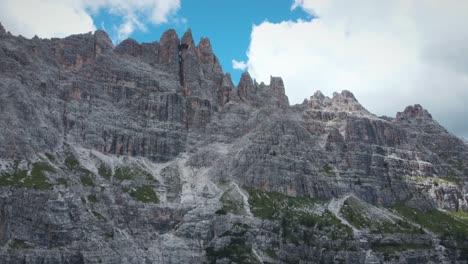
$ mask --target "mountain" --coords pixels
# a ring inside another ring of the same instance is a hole
[[[11,34],[0,26],[0,223],[0,263],[468,263],[468,144],[445,130],[421,105],[409,106],[394,117],[379,117],[367,111],[349,91],[335,92],[331,98],[317,92],[301,104],[290,106],[281,77],[271,77],[270,84],[258,83],[245,71],[236,88],[228,73],[224,73],[208,38],[203,38],[195,45],[190,29],[180,39],[174,30],[167,30],[158,42],[139,43],[129,38],[115,47],[105,31],[70,36],[63,39],[29,39]]]

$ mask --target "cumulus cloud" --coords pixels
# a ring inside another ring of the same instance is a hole
[[[57,0],[0,0],[0,21],[6,29],[15,34],[20,34],[27,37],[32,37],[36,35],[43,37],[63,37],[72,33],[88,32],[94,30],[95,28],[92,18],[81,5],[79,1]]]
[[[137,29],[141,30],[142,31],[146,31],[147,29],[145,25],[133,16],[129,16],[131,17],[126,17],[123,23],[115,27],[114,32],[115,30],[117,35],[115,40],[120,41],[125,39]]]
[[[145,24],[149,23],[157,25],[169,22],[170,17],[174,15],[180,8],[181,4],[180,0],[134,0],[130,1],[126,0],[80,0],[86,8],[92,12],[97,12],[102,9],[106,9],[111,14],[122,17],[123,23],[117,27],[117,41],[120,41],[126,38],[137,29],[142,31],[146,31],[146,27]]]
[[[233,69],[241,70],[244,71],[248,66],[246,62],[242,61],[232,60],[232,65]]]
[[[31,37],[37,34],[41,37],[63,37],[72,34],[92,31],[96,28],[92,19],[91,15],[103,10],[122,19],[122,23],[115,26],[116,35],[117,41],[123,40],[136,30],[146,30],[145,24],[149,23],[157,25],[168,22],[171,17],[180,9],[180,0],[134,0],[130,1],[124,0],[0,0],[0,20],[6,29],[11,31],[16,34],[21,34],[27,37]]]
[[[315,18],[308,20],[286,21],[278,23],[265,22],[253,26],[246,65],[251,75],[259,81],[268,81],[271,75],[283,76],[287,93],[292,103],[298,103],[318,90],[330,95],[334,91],[351,90],[366,108],[377,114],[393,116],[407,105],[419,103],[426,107],[440,122],[458,135],[468,136],[468,124],[466,120],[468,109],[465,101],[468,97],[468,21],[468,2],[455,0],[405,0],[385,1],[363,0],[350,1],[338,0],[295,0],[290,9],[302,8]]]

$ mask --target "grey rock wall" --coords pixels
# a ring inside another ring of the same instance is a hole
[[[203,37],[197,46],[189,29],[180,39],[174,30],[166,31],[158,42],[139,43],[129,38],[115,47],[104,31],[70,36],[63,39],[27,39],[9,34],[0,26],[0,224],[0,262],[7,263],[278,263],[462,263],[468,257],[468,223],[466,219],[467,204],[468,146],[437,123],[421,105],[409,106],[394,117],[378,117],[367,111],[349,91],[334,94],[331,98],[318,92],[298,105],[290,106],[281,77],[271,77],[270,84],[258,83],[245,71],[236,87],[228,73],[224,73],[209,40]],[[435,223],[422,221],[433,216]]]

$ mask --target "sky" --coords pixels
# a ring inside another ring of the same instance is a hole
[[[209,37],[224,70],[231,73],[235,84],[246,69],[258,81],[268,82],[271,75],[282,77],[291,103],[300,103],[318,90],[329,96],[335,91],[350,90],[367,110],[379,115],[393,116],[408,105],[421,104],[443,125],[451,132],[468,140],[468,15],[468,1],[461,0],[226,0],[39,0],[0,0],[0,21],[8,31],[28,37],[38,36],[44,38],[59,37],[101,29],[106,30],[116,45],[129,36],[140,42],[158,41],[164,31],[173,27],[180,36],[190,27],[196,42],[202,37]]]

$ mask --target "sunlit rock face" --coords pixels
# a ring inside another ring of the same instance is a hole
[[[189,29],[180,39],[174,30],[166,31],[158,41],[143,44],[128,38],[115,47],[105,31],[70,36],[63,39],[28,39],[10,34],[0,25],[0,217],[0,263],[384,263],[460,263],[468,258],[468,236],[467,203],[468,145],[449,133],[420,105],[409,106],[394,117],[377,117],[365,109],[349,90],[327,97],[319,91],[299,105],[290,106],[282,78],[271,77],[270,84],[258,83],[245,71],[236,87],[229,73],[224,73],[208,38],[202,38],[197,45]]]

